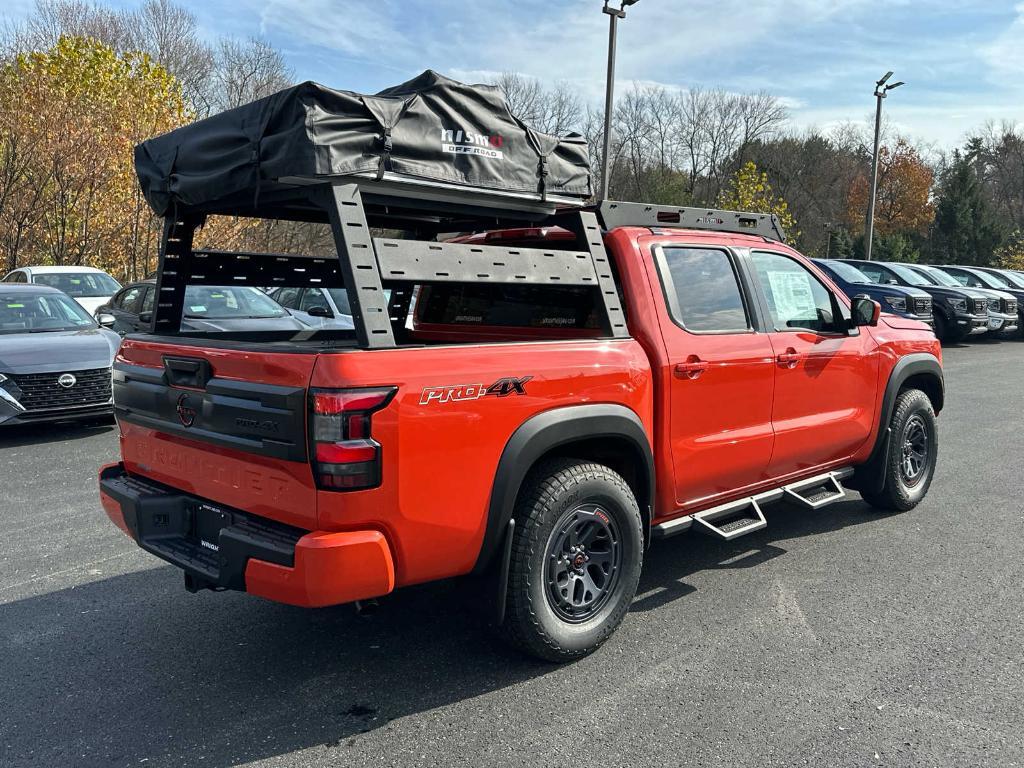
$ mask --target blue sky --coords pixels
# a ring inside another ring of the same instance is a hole
[[[681,88],[700,86],[742,91],[764,89],[785,98],[791,106],[794,125],[826,128],[843,121],[866,121],[873,112],[872,82],[890,68],[908,84],[890,96],[885,107],[893,128],[943,148],[959,144],[966,132],[989,120],[1024,121],[1024,2],[825,0],[639,0],[621,26],[618,79],[622,88],[634,80]],[[515,71],[547,81],[565,80],[588,101],[601,102],[608,17],[600,13],[601,0],[218,0],[179,0],[197,15],[205,35],[261,35],[282,50],[299,79],[313,79],[335,87],[374,91],[431,68],[464,80],[482,79],[488,72]],[[31,8],[30,0],[8,0],[6,16],[16,18]]]

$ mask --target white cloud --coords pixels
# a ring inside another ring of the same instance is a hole
[[[1024,3],[1020,3],[1015,6],[1016,18],[990,43],[981,49],[982,55],[992,70],[991,75],[1001,83],[1012,83],[1019,89],[1021,85],[1021,79],[1024,74]]]

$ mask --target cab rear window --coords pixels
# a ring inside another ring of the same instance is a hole
[[[421,287],[416,306],[416,319],[421,323],[466,326],[502,327],[509,328],[595,329],[599,327],[593,289],[506,285],[497,286],[453,284]]]

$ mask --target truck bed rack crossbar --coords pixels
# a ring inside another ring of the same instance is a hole
[[[589,288],[595,292],[598,307],[603,307],[602,334],[609,338],[629,336],[596,213],[579,207],[543,215],[577,234],[575,250],[480,245],[372,237],[359,183],[348,182],[307,187],[310,203],[319,206],[332,229],[337,256],[303,256],[193,249],[194,232],[204,221],[205,213],[193,212],[167,217],[161,251],[152,331],[161,334],[179,333],[185,289],[188,285],[317,286],[347,288],[357,342],[363,349],[396,347],[395,331],[409,305],[412,284],[451,283],[521,284]],[[395,213],[408,222],[409,207]],[[372,210],[379,218],[382,209],[377,204]],[[514,211],[511,218],[522,217],[522,211]],[[391,289],[390,302],[384,284]]]
[[[771,214],[688,207],[678,207],[619,201],[604,201],[597,206],[602,225],[608,230],[626,226],[653,228],[674,228],[704,230],[754,235],[781,242],[785,242],[785,234],[778,216]]]

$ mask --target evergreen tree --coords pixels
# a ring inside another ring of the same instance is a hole
[[[969,157],[955,151],[952,163],[943,175],[939,189],[932,240],[934,259],[942,263],[955,263],[987,266],[996,262],[996,252],[1006,238],[1006,231],[986,197],[979,179],[977,168]]]

